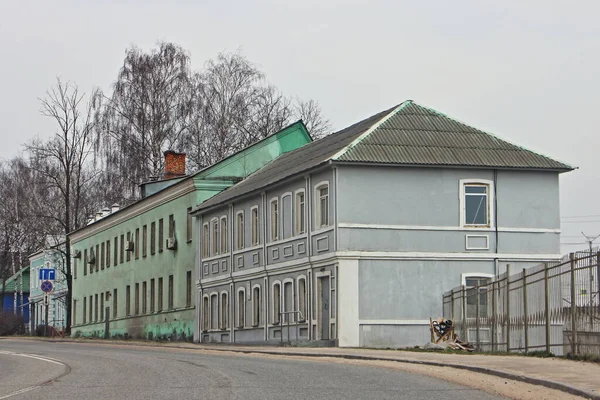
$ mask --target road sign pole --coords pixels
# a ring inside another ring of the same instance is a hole
[[[49,301],[45,301],[45,316],[44,333],[44,337],[47,337],[47,332],[49,313]]]

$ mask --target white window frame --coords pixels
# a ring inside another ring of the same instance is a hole
[[[306,275],[301,275],[296,278],[296,310],[302,312],[302,316],[298,315],[298,322],[304,322],[309,319],[307,315],[308,313],[308,305],[309,301],[308,296],[308,287],[307,285],[308,281]],[[300,295],[301,291],[300,290],[300,281],[304,281],[304,311],[301,307]]]
[[[296,289],[294,283],[294,279],[290,278],[287,278],[282,281],[281,292],[281,312],[295,311],[296,303]],[[291,296],[291,304],[288,305],[286,301],[286,295],[285,290],[286,284],[290,284],[291,290],[292,291]],[[280,322],[288,322],[294,323],[296,318],[294,314],[284,314],[284,319]],[[289,311],[287,309],[289,305]]]
[[[246,326],[247,320],[247,309],[246,305],[247,303],[246,296],[246,292],[244,287],[240,287],[237,291],[236,302],[237,306],[236,307],[236,328],[243,328]],[[243,320],[240,326],[240,310],[243,306],[244,311]],[[240,304],[240,293],[242,293],[243,297],[243,304]]]
[[[222,215],[219,220],[219,254],[226,254],[229,252],[228,237],[229,230],[228,227],[228,219],[226,215]],[[224,223],[225,231],[223,233],[223,221]]]
[[[207,258],[210,257],[211,248],[210,245],[210,231],[211,227],[209,223],[205,222],[204,224],[203,222],[202,243],[202,254],[203,258]]]
[[[467,296],[467,291],[468,291],[470,287],[467,287],[466,282],[467,279],[471,278],[488,279],[493,282],[495,276],[494,274],[484,273],[479,273],[475,272],[473,273],[465,273],[461,274],[461,284],[465,289],[464,295]],[[468,317],[466,314],[465,317],[468,320],[474,320],[478,317]],[[476,294],[478,300],[479,302],[479,293]],[[489,308],[489,304],[485,306]],[[467,310],[465,310],[465,313],[467,313]]]
[[[236,225],[236,249],[241,250],[245,248],[245,214],[244,209],[236,213],[235,223]],[[241,220],[239,219],[241,215]]]
[[[262,296],[263,296],[261,284],[256,284],[252,286],[252,293],[251,291],[252,298],[251,303],[252,301],[252,327],[257,327],[261,326],[261,313],[264,320],[264,312],[262,308],[263,301]],[[255,300],[256,301],[254,294],[256,289],[258,289],[258,293],[259,309],[258,316],[255,312],[256,308]],[[256,325],[255,323],[256,320]]]
[[[280,232],[281,239],[284,240],[294,236],[294,201],[292,192],[286,192],[281,195],[280,203],[278,207],[280,224],[281,227]],[[290,206],[289,215],[285,215],[285,200],[283,200],[288,197],[290,198]],[[285,223],[284,219],[288,219],[290,226],[290,236],[288,237],[285,236]]]
[[[271,242],[279,241],[280,221],[280,215],[279,198],[275,197],[270,200],[269,205],[269,232],[270,236],[269,238]],[[276,210],[275,215],[273,209],[273,205],[276,204]],[[274,222],[274,215],[277,216]],[[275,232],[273,231],[275,227]]]
[[[251,226],[251,245],[252,247],[256,246],[260,244],[260,214],[258,205],[255,205],[250,208]],[[254,211],[256,211],[256,220],[254,217]]]
[[[282,303],[282,294],[283,286],[281,281],[277,280],[278,281],[274,281],[271,285],[271,297],[272,301],[271,314],[271,321],[272,325],[281,325],[281,320],[279,317],[279,313],[281,311]],[[275,292],[274,290],[276,285],[279,285],[279,301],[278,308],[279,312],[277,313],[275,311],[275,295],[274,297]],[[276,320],[276,315],[277,317],[277,323]]]
[[[494,228],[494,207],[495,189],[493,183],[493,181],[484,179],[461,179],[459,182],[459,186],[460,220],[459,222],[461,227],[472,228]],[[465,199],[466,197],[465,186],[487,186],[487,208],[488,224],[467,224],[466,219],[466,203]]]
[[[300,189],[295,191],[294,198],[294,235],[297,236],[302,235],[306,233],[306,189]],[[303,196],[303,201],[299,203],[299,196],[301,193]],[[301,211],[300,205],[302,205],[303,212],[299,212]],[[302,229],[300,228],[302,224]]]
[[[230,300],[228,291],[224,290],[219,293],[218,298],[219,309],[218,324],[218,330],[227,330],[229,326],[230,319],[229,310],[229,304]],[[227,303],[225,307],[223,305],[223,297],[224,295]],[[225,318],[222,317],[225,316]],[[225,321],[222,320],[225,319]]]
[[[209,329],[207,330],[219,330],[220,316],[220,297],[218,292],[211,292],[209,296]],[[216,325],[217,326],[213,327],[213,297],[216,297],[217,310]]]
[[[323,229],[331,225],[331,218],[330,211],[331,207],[330,203],[331,195],[329,181],[322,181],[314,185],[314,197],[315,223],[314,230],[318,230]],[[328,191],[327,198],[327,224],[325,225],[321,224],[322,215],[321,202],[320,190],[327,187]]]
[[[219,236],[220,231],[219,229],[220,227],[219,218],[216,217],[211,219],[210,225],[211,247],[211,256],[217,256],[220,252],[220,234]],[[216,224],[216,230],[214,229]]]
[[[210,330],[211,324],[210,314],[211,312],[211,300],[209,294],[204,294],[202,298],[202,319],[201,323],[202,331],[206,331]],[[205,308],[205,301],[207,306]]]

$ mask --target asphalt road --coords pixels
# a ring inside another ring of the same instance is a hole
[[[69,343],[53,343],[22,340],[0,340],[0,399],[61,399],[216,399],[304,400],[315,399],[440,399],[499,399],[493,395],[431,378],[383,368],[298,359],[282,359],[257,356],[218,354],[168,348],[152,348],[139,346]]]

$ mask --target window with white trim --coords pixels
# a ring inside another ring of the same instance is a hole
[[[245,246],[245,230],[244,211],[239,211],[236,215],[236,248],[239,250],[244,248]]]
[[[276,198],[271,200],[270,205],[270,241],[277,241],[279,238],[279,218],[278,199]]]
[[[220,220],[220,252],[223,253],[227,253],[228,251],[228,245],[227,234],[228,230],[227,225],[227,218],[226,216],[222,216]]]
[[[327,183],[319,185],[315,188],[316,200],[315,220],[317,229],[324,227],[329,225],[329,187]]]
[[[259,285],[253,286],[252,295],[252,326],[257,327],[261,325],[261,316],[262,304],[261,289]]]
[[[257,246],[259,243],[259,219],[258,206],[253,206],[251,209],[251,242],[252,246]]]
[[[461,196],[463,220],[462,221],[463,226],[478,226],[487,227],[491,226],[490,222],[491,218],[491,204],[490,200],[491,194],[491,184],[487,183],[484,181],[462,181],[462,196]]]
[[[202,254],[205,258],[210,256],[210,231],[208,222],[203,224],[202,246]]]
[[[300,190],[296,192],[295,199],[295,235],[299,235],[305,233],[306,229],[306,223],[305,190]]]
[[[243,328],[245,325],[246,303],[246,299],[245,292],[244,288],[240,288],[238,291],[237,312],[237,321],[236,326],[239,328]]]
[[[308,318],[306,313],[307,307],[306,284],[306,277],[299,277],[297,281],[298,289],[298,311],[300,311],[300,315],[298,317],[299,321],[303,322]]]
[[[280,322],[281,299],[281,282],[277,282],[272,285],[273,290],[272,301],[273,307],[273,311],[272,320],[274,325],[279,324]]]
[[[212,251],[211,255],[215,255],[219,254],[219,220],[216,218],[212,220]]]
[[[222,292],[221,294],[220,309],[220,329],[223,330],[227,329],[229,324],[229,314],[228,297],[227,292]]]
[[[479,318],[484,318],[488,316],[488,286],[491,282],[492,278],[488,276],[465,276],[466,302],[466,318],[476,318],[477,314],[477,302],[479,302]]]
[[[210,313],[210,312],[209,296],[207,295],[204,296],[203,297],[203,309],[202,330],[205,331],[209,329],[210,329],[209,319]]]

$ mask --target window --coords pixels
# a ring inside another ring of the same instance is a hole
[[[238,328],[243,328],[245,325],[245,320],[246,302],[245,291],[242,287],[238,290],[237,313],[237,322],[236,324]]]
[[[147,312],[147,283],[145,280],[142,285],[142,314],[146,314]]]
[[[158,230],[158,251],[161,252],[163,251],[164,241],[164,228],[163,219],[161,219],[163,218],[159,219]]]
[[[173,281],[173,275],[169,275],[168,286],[168,306],[169,310],[172,310],[174,308],[174,304]]]
[[[192,207],[188,207],[190,208],[187,208],[187,218],[186,235],[186,239],[187,243],[192,241],[193,233],[193,217],[191,213],[192,211]]]
[[[91,294],[89,297],[89,322],[92,323],[93,321],[93,297]]]
[[[276,198],[271,200],[270,205],[270,241],[274,241],[278,240],[279,236],[279,220],[278,199]]]
[[[209,242],[210,234],[209,227],[208,223],[204,223],[203,226],[202,247],[202,256],[206,258],[210,256],[209,252],[210,250],[210,246]]]
[[[86,276],[87,274],[88,255],[87,249],[84,249],[83,256],[83,275]],[[36,274],[36,276],[40,276],[38,275]]]
[[[273,308],[273,314],[272,318],[273,324],[279,324],[280,322],[280,314],[281,308],[280,310],[281,300],[281,284],[278,282],[273,285],[273,294],[272,298]]]
[[[251,242],[252,246],[257,246],[259,243],[259,221],[258,206],[254,206],[251,210]]]
[[[118,262],[118,237],[115,237],[114,240],[114,260],[113,265],[116,266],[117,266]]]
[[[158,291],[158,298],[157,311],[159,311],[159,312],[163,310],[163,279],[162,277],[158,279],[158,288],[157,293]]]
[[[99,317],[98,310],[99,306],[98,301],[98,294],[95,294],[94,297],[94,321],[98,322],[98,315]]]
[[[306,277],[300,277],[297,282],[298,288],[298,305],[297,310],[301,313],[298,317],[300,321],[305,321],[307,318],[306,309],[307,311],[306,282]]]
[[[102,255],[100,253],[100,247],[99,243],[96,247],[94,255],[95,260],[94,262],[95,270],[97,273],[100,269],[100,260]]]
[[[142,257],[147,257],[147,246],[148,242],[147,231],[147,225],[143,225],[142,232]]]
[[[306,223],[305,198],[305,194],[304,190],[296,192],[295,215],[295,234],[298,235],[305,233],[306,229]]]
[[[131,232],[127,232],[126,237],[126,260],[128,263],[131,259],[131,248],[128,246],[131,246],[132,239],[131,236]]]
[[[124,237],[123,233],[120,237],[120,263],[122,264],[124,261]]]
[[[105,244],[106,243],[102,242],[101,247],[100,262],[100,266],[103,271],[105,267]]]
[[[204,295],[203,300],[203,313],[202,326],[202,330],[207,330],[210,328],[209,325],[209,320],[210,322],[209,315],[210,310],[209,301],[209,297]]]
[[[131,297],[130,292],[130,285],[127,285],[126,288],[126,316],[130,316],[131,315],[131,311],[130,297]]]
[[[140,254],[139,252],[140,236],[140,232],[139,228],[136,228],[135,232],[135,236],[134,251],[136,261],[138,259],[139,259]]]
[[[78,266],[77,258],[74,258],[73,261],[73,271],[74,279],[77,279],[77,275],[78,271],[77,272]]]
[[[72,314],[72,325],[77,325],[76,319],[77,311],[77,300],[73,299]]]
[[[224,330],[228,328],[228,299],[227,292],[222,292],[221,294],[220,311],[220,330]]]
[[[212,220],[212,254],[213,256],[218,254],[219,252],[219,240],[218,229],[219,227],[218,222],[218,218],[217,220],[216,218]]]
[[[139,283],[135,283],[135,297],[134,301],[135,307],[135,315],[139,315],[140,311],[139,296],[140,292],[139,291]]]
[[[169,214],[168,231],[168,237],[170,238],[174,238],[175,234],[175,225],[174,216],[172,213],[170,216]]]
[[[220,249],[221,253],[227,253],[228,249],[227,232],[228,232],[227,225],[227,217],[223,216],[220,221],[221,225],[220,232]]]
[[[210,298],[210,330],[214,330],[218,329],[219,311],[219,301],[217,293],[213,293]]]
[[[150,254],[153,255],[155,254],[156,250],[156,223],[154,222],[151,223],[150,234]]]
[[[89,258],[87,261],[87,262],[89,265],[89,271],[91,275],[94,271],[94,266],[95,258],[94,249],[92,245],[89,250]]]
[[[236,215],[236,248],[239,250],[244,248],[245,231],[244,228],[244,211],[239,211]]]
[[[84,325],[87,321],[87,313],[86,315],[87,307],[86,309],[87,304],[86,303],[87,297],[83,297],[83,316],[82,320]]]
[[[262,300],[260,290],[260,286],[256,285],[258,286],[254,286],[252,296],[252,326],[256,327],[261,325],[261,320]]]
[[[479,317],[484,318],[488,316],[488,298],[487,293],[488,285],[491,281],[491,276],[468,276],[464,277],[464,281],[466,292],[466,298],[467,308],[466,313],[467,318],[476,318],[477,314],[477,302],[479,302]],[[479,291],[477,294],[477,286],[479,286]]]
[[[191,307],[192,303],[192,271],[187,271],[186,274],[186,307]]]
[[[111,242],[112,241],[108,240],[106,242],[106,268],[109,268],[111,264],[110,260],[111,258]]]
[[[491,184],[486,181],[468,181],[464,180],[461,181],[462,189],[462,194],[461,199],[462,203],[462,222],[463,226],[490,226],[491,205],[489,200]]]
[[[294,227],[292,197],[292,193],[288,192],[281,196],[281,202],[279,208],[279,218],[281,222],[280,231],[280,237],[283,239],[287,239],[293,236],[294,232]]]
[[[155,279],[151,279],[150,282],[150,312],[153,313],[155,312]]]
[[[115,320],[118,316],[118,300],[117,291],[116,287],[113,291],[113,318],[115,318]]]
[[[329,225],[329,188],[327,183],[322,183],[317,185],[315,189],[316,195],[316,218],[315,220],[317,229],[324,227]]]
[[[294,311],[294,295],[293,282],[292,280],[284,282],[283,287],[283,312],[289,312]],[[285,314],[282,322],[294,322],[294,318],[293,314]]]
[[[104,321],[104,293],[101,293],[100,296],[100,321]]]

